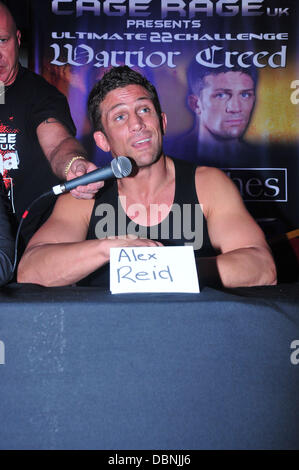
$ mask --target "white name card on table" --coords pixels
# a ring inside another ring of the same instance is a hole
[[[118,293],[171,292],[198,293],[200,292],[193,248],[192,246],[176,246],[174,247],[122,247],[110,249],[110,290],[112,294]]]

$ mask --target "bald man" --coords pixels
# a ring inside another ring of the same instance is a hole
[[[10,193],[11,202],[18,222],[32,200],[62,180],[74,178],[97,168],[95,165],[87,160],[86,151],[74,136],[76,131],[66,98],[56,88],[52,86],[41,77],[21,66],[19,62],[19,52],[21,41],[21,35],[10,12],[4,4],[0,1],[0,137],[0,172],[3,176],[5,184]],[[53,206],[53,201],[46,200],[30,213],[26,222],[23,234],[26,243],[39,226],[49,215]],[[73,196],[80,198],[92,198],[103,183],[95,183],[90,185],[73,190]]]

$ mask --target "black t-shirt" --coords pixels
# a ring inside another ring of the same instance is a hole
[[[59,182],[58,178],[54,175],[38,141],[36,132],[38,125],[48,118],[55,118],[65,125],[73,136],[76,131],[65,96],[40,76],[20,66],[18,74],[14,83],[5,89],[5,104],[0,105],[0,169],[11,200],[12,206],[18,222],[29,205],[36,197],[49,190]],[[39,202],[31,209],[21,232],[26,242],[51,212],[55,199],[50,197]]]
[[[0,174],[0,286],[4,285],[11,279],[12,275],[12,270],[14,258],[14,236],[13,223],[11,219],[11,211],[10,206],[2,178]]]

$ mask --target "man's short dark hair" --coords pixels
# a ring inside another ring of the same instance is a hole
[[[155,88],[147,79],[147,78],[127,66],[121,66],[117,67],[114,67],[105,73],[101,79],[96,84],[90,93],[88,100],[88,109],[89,117],[92,123],[94,130],[104,132],[104,130],[101,119],[101,114],[100,105],[110,91],[130,85],[139,85],[146,89],[149,92],[150,96],[160,120],[161,128],[162,130],[162,125],[161,108],[157,92]]]
[[[216,69],[212,69],[205,67],[201,65],[194,60],[190,65],[187,72],[188,82],[190,94],[191,93],[199,96],[202,90],[206,85],[205,77],[210,76],[215,76],[221,73],[235,72],[239,72],[250,76],[253,82],[255,91],[257,82],[257,71],[256,67],[252,66],[247,68],[243,68],[239,66],[235,66],[231,68],[228,68],[224,66],[219,67]]]

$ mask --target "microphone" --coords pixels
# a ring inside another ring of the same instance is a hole
[[[101,181],[116,177],[117,179],[129,176],[132,170],[132,165],[130,159],[124,156],[120,156],[113,159],[111,165],[100,168],[73,179],[60,184],[53,187],[52,190],[55,195],[58,195],[64,193],[73,189],[80,185],[86,185],[94,182]]]

